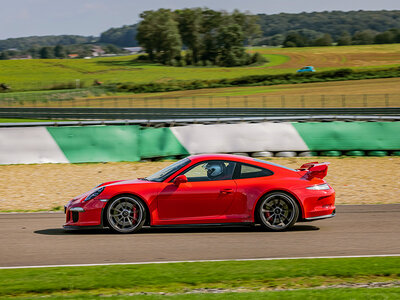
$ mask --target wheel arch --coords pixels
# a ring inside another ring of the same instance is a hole
[[[114,195],[107,203],[103,209],[102,219],[103,223],[108,225],[107,216],[106,212],[108,207],[113,200],[119,197],[124,196],[128,196],[133,197],[140,201],[143,206],[145,210],[145,221],[144,225],[150,225],[151,223],[151,217],[149,208],[146,202],[142,197],[136,194],[130,193],[119,193],[121,194]]]
[[[270,190],[266,192],[257,200],[256,204],[253,209],[253,216],[255,224],[260,222],[259,218],[257,214],[257,211],[261,202],[263,198],[272,193],[276,192],[280,192],[286,194],[290,196],[295,200],[297,205],[298,205],[300,212],[299,210],[299,215],[297,220],[295,221],[297,222],[302,219],[303,219],[304,213],[304,209],[301,203],[296,195],[286,190],[280,189],[273,189],[275,190]]]

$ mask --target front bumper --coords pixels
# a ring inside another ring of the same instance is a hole
[[[319,220],[330,218],[334,217],[336,215],[336,211],[335,208],[332,214],[324,215],[313,217],[305,218],[304,221],[308,221],[309,222]]]
[[[87,203],[82,203],[79,199],[70,201],[64,208],[64,212],[66,216],[66,221],[63,227],[67,229],[74,229],[74,227],[83,227],[88,228],[93,226],[98,228],[103,226],[103,209],[106,203],[101,201],[95,200],[88,201]]]

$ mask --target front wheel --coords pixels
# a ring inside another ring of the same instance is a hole
[[[299,209],[297,204],[293,197],[285,193],[281,192],[272,192],[263,198],[258,208],[258,215],[262,226],[268,229],[275,231],[282,231],[292,227],[297,220],[299,215]]]
[[[145,210],[143,204],[137,199],[131,196],[120,196],[113,200],[108,206],[106,210],[106,216],[108,224],[113,231],[120,233],[132,233],[137,231],[141,229],[145,221]]]

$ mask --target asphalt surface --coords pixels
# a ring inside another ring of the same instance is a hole
[[[38,213],[0,214],[0,267],[23,266],[111,263],[165,261],[200,260],[293,257],[368,255],[400,254],[400,204],[392,205],[375,205],[337,206],[337,214],[334,218],[307,223],[299,223],[288,232],[267,232],[258,227],[171,228],[143,228],[139,233],[126,235],[111,233],[107,230],[65,231],[62,227],[64,215],[60,213]]]

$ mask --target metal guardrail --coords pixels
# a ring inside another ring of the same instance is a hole
[[[95,120],[110,119],[128,119],[151,120],[170,119],[174,120],[183,119],[231,118],[268,117],[306,116],[325,115],[380,116],[400,116],[400,107],[392,108],[0,108],[0,118],[27,118],[50,119],[91,119]]]
[[[234,118],[213,118],[191,119],[166,119],[148,120],[144,119],[128,120],[107,120],[85,121],[72,121],[40,122],[5,123],[0,123],[0,128],[9,127],[28,127],[51,126],[55,127],[64,126],[83,126],[106,125],[139,125],[149,127],[158,127],[181,126],[191,124],[217,124],[221,123],[228,124],[247,122],[251,123],[266,122],[322,122],[343,121],[347,122],[356,121],[363,121],[372,122],[381,121],[389,122],[400,121],[400,116],[351,116],[353,115],[339,116],[316,115],[314,116],[293,116],[271,117],[256,117]]]

